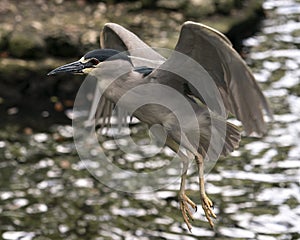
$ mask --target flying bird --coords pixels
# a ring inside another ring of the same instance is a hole
[[[252,73],[244,61],[233,48],[231,42],[220,32],[203,24],[187,21],[182,26],[176,48],[167,59],[144,42],[133,33],[118,24],[112,23],[105,24],[100,39],[102,48],[93,50],[87,53],[79,60],[54,69],[48,75],[68,72],[90,74],[97,77],[98,87],[103,90],[101,98],[94,101],[90,115],[96,119],[102,119],[102,124],[109,124],[112,116],[113,109],[124,96],[129,96],[120,105],[141,121],[150,126],[159,125],[166,136],[165,145],[172,149],[182,159],[183,167],[179,195],[180,208],[184,221],[190,231],[192,227],[190,221],[193,217],[192,209],[197,210],[197,205],[185,194],[185,186],[189,161],[195,160],[199,177],[199,187],[201,204],[209,224],[213,227],[216,216],[213,211],[213,203],[205,192],[204,167],[205,160],[212,161],[227,155],[238,147],[241,136],[241,129],[227,120],[230,114],[235,116],[242,123],[244,131],[248,136],[253,133],[264,134],[267,129],[264,114],[272,118],[272,113],[269,106]],[[141,102],[146,103],[136,109],[135,104]]]

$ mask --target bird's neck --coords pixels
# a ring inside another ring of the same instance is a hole
[[[119,59],[112,62],[103,62],[100,67],[93,70],[91,74],[97,78],[99,89],[107,98],[115,102],[121,96],[127,91],[128,86],[126,82],[132,72],[133,68],[131,62],[121,59]]]

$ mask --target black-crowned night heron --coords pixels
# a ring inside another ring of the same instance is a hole
[[[238,146],[240,139],[240,132],[238,127],[226,120],[229,112],[242,122],[246,134],[256,133],[263,134],[266,130],[266,124],[263,117],[264,110],[271,118],[272,114],[268,104],[249,69],[245,63],[233,48],[229,40],[220,32],[202,24],[191,22],[185,22],[182,27],[179,39],[174,52],[166,59],[147,45],[134,34],[121,26],[113,23],[107,23],[102,31],[101,40],[102,49],[93,50],[84,55],[80,60],[54,69],[48,75],[66,72],[77,73],[90,73],[98,78],[99,88],[105,88],[98,107],[97,116],[107,119],[111,117],[113,107],[123,95],[132,90],[131,98],[121,107],[130,109],[130,105],[137,101],[147,98],[152,99],[153,90],[147,91],[147,84],[141,92],[133,89],[148,83],[155,83],[170,87],[180,93],[195,112],[197,123],[192,123],[191,117],[180,107],[174,111],[157,104],[145,104],[134,110],[133,115],[150,126],[159,124],[166,133],[165,145],[171,148],[182,158],[184,167],[181,179],[179,198],[181,211],[185,222],[190,230],[192,226],[188,220],[193,219],[191,208],[197,210],[196,204],[185,195],[185,183],[187,172],[188,159],[195,159],[198,167],[200,195],[203,210],[211,226],[215,225],[211,219],[216,217],[212,210],[213,204],[206,194],[204,186],[204,159],[217,158],[221,155],[226,155],[234,150]],[[215,132],[223,142],[222,147],[217,150],[216,146],[210,142]],[[164,106],[164,101],[176,101],[167,94],[163,94],[157,98]],[[188,79],[183,76],[191,77],[201,82],[200,90]],[[217,92],[210,92],[206,84],[212,84],[216,86]],[[187,62],[194,62],[200,65],[200,68],[190,66]],[[181,54],[193,60],[181,59]],[[182,125],[179,124],[178,115],[181,120]],[[207,104],[215,99],[214,104]],[[108,75],[113,72],[114,78]],[[126,50],[128,54],[120,53]],[[101,68],[107,70],[101,72]]]

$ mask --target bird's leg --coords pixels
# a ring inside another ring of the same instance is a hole
[[[190,232],[192,227],[192,226],[189,221],[191,218],[193,221],[193,214],[190,208],[190,207],[196,211],[197,211],[197,205],[185,195],[185,186],[188,168],[189,166],[189,157],[185,154],[179,149],[179,144],[172,139],[171,137],[167,136],[166,143],[166,145],[170,147],[174,152],[177,152],[178,156],[182,161],[183,165],[179,195],[180,210],[181,210],[184,221],[188,228]]]
[[[198,167],[199,181],[200,192],[200,196],[202,204],[202,207],[204,211],[206,217],[209,223],[212,228],[214,227],[214,224],[211,217],[216,218],[216,216],[213,212],[212,210],[213,206],[213,202],[210,200],[206,194],[205,190],[204,173],[204,165],[203,158],[201,155],[197,154],[196,158],[196,162]]]
[[[185,157],[183,157],[183,169],[181,177],[181,182],[180,186],[179,197],[180,207],[184,221],[186,224],[190,232],[192,227],[192,226],[189,221],[190,219],[193,220],[193,214],[191,211],[190,207],[196,211],[197,211],[197,205],[191,200],[186,196],[185,191],[185,183],[187,175],[188,165],[189,165],[188,162],[189,160]]]

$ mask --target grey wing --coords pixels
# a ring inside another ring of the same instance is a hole
[[[268,104],[253,75],[248,67],[240,56],[233,48],[229,40],[220,32],[202,24],[191,22],[185,22],[182,28],[179,39],[175,49],[178,52],[188,56],[204,68],[210,76],[203,74],[198,77],[201,78],[204,89],[201,90],[201,94],[184,79],[178,76],[171,79],[169,73],[161,70],[165,67],[172,69],[177,68],[182,64],[178,58],[178,54],[174,53],[162,66],[152,73],[152,77],[155,77],[163,83],[174,87],[180,91],[184,91],[184,85],[189,86],[189,94],[202,101],[218,95],[221,96],[221,100],[214,101],[218,106],[213,106],[211,110],[220,113],[222,109],[221,104],[225,110],[235,115],[243,124],[246,133],[250,134],[254,132],[261,134],[266,131],[266,124],[263,117],[263,110],[272,118],[272,114]],[[209,81],[213,81],[219,90],[219,94],[208,92],[205,88]]]
[[[114,103],[109,100],[102,95],[99,89],[98,83],[97,81],[96,86],[94,93],[92,104],[90,110],[88,119],[86,123],[87,126],[93,126],[93,123],[94,124],[100,128],[100,132],[105,127],[109,127],[110,123],[111,125],[111,120],[114,107]]]
[[[122,52],[124,51],[128,51],[132,62],[135,67],[146,66],[155,68],[162,64],[166,59],[159,54],[159,53],[155,51],[132,32],[117,24],[113,23],[106,23],[102,31],[100,39],[100,44],[102,48],[108,48],[117,50]],[[115,106],[113,103],[100,94],[98,83],[97,84],[89,116],[89,121],[95,120],[98,125],[102,128],[106,125],[111,122],[112,113]],[[118,123],[122,125],[126,124],[128,119],[126,111],[117,107],[117,113]]]
[[[107,23],[104,27],[100,38],[101,48],[108,48],[115,49],[119,51],[128,51],[133,64],[136,67],[142,66],[153,67],[157,67],[165,61],[166,59],[148,45],[143,41],[136,35],[130,31],[119,25],[114,23]]]

